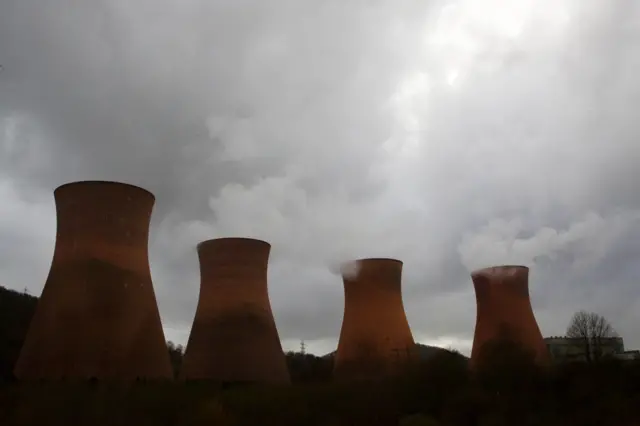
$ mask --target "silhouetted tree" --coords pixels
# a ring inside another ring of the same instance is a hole
[[[467,385],[469,377],[468,370],[468,359],[456,351],[441,349],[425,359],[417,359],[400,379],[397,392],[402,400],[401,405],[404,412],[411,413],[421,412],[433,416],[441,416],[447,400],[451,398]]]
[[[183,345],[177,345],[168,340],[167,345],[170,357],[170,361],[174,372],[174,377],[178,377],[184,353]]]
[[[285,355],[287,366],[293,383],[325,382],[329,380],[332,372],[333,364],[333,357],[319,357],[306,353],[289,351]]]
[[[539,373],[535,363],[535,353],[518,342],[513,336],[508,327],[501,327],[500,334],[495,338],[485,343],[482,347],[475,361],[475,368],[476,376],[485,388],[493,392],[506,392],[530,386],[532,379],[536,378]]]
[[[574,314],[567,328],[566,335],[568,337],[582,339],[584,346],[586,358],[588,362],[599,360],[602,356],[602,349],[604,340],[618,336],[615,330],[609,322],[602,316],[596,313],[581,310]]]

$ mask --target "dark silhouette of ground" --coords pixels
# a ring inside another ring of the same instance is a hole
[[[537,365],[529,352],[515,343],[500,341],[485,347],[474,370],[469,369],[468,359],[456,352],[427,346],[422,348],[424,359],[412,365],[404,375],[392,379],[353,383],[336,383],[331,380],[332,358],[292,352],[285,354],[293,386],[274,386],[228,385],[212,382],[156,381],[122,384],[97,381],[75,382],[21,382],[13,380],[0,381],[0,422],[1,426],[90,424],[96,426],[128,424],[143,425],[204,425],[237,426],[264,424],[284,426],[360,426],[465,426],[470,425],[591,426],[635,426],[640,424],[637,408],[640,401],[640,362],[604,359],[596,363],[576,363],[543,367]],[[0,357],[3,378],[8,378],[38,298],[0,287]],[[168,347],[176,373],[180,366],[182,349],[170,343]]]
[[[38,299],[24,292],[19,292],[5,288],[0,286],[0,377],[5,379],[12,376],[12,371],[23,343],[32,317],[35,311]]]
[[[440,347],[416,343],[416,349],[418,354],[418,358],[425,361],[438,354],[443,352],[447,352],[450,350]],[[331,358],[335,355],[335,351],[329,353],[322,356],[321,358]],[[463,355],[461,354],[459,355],[467,359],[469,358]]]

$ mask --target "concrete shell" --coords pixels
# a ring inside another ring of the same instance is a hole
[[[54,191],[57,214],[57,235],[51,268],[15,368],[15,376],[21,379],[102,379],[131,380],[137,378],[171,378],[172,371],[152,283],[147,255],[150,218],[155,199],[148,191],[123,183],[97,181],[86,181],[62,185]]]
[[[538,363],[548,363],[548,352],[533,312],[530,299],[528,282],[529,268],[522,266],[498,266],[477,270],[471,274],[476,296],[477,308],[477,316],[470,364],[474,365],[484,344],[499,337],[504,333],[508,333],[508,337],[533,352]]]
[[[364,379],[374,379],[397,373],[415,354],[415,343],[404,310],[401,291],[402,262],[394,259],[361,259],[354,262],[355,270],[343,273],[345,297],[344,316],[337,350],[334,361],[334,377],[339,380]]]
[[[263,241],[245,238],[222,238],[205,241],[198,245],[201,279],[200,291],[197,310],[181,367],[181,377],[185,379],[202,379],[233,383],[289,383],[290,379],[283,351],[269,301],[267,281],[267,273],[270,245]]]

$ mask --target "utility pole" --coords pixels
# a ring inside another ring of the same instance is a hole
[[[306,351],[306,346],[304,340],[301,340],[300,345],[300,350],[301,354],[305,355],[306,354],[305,349]]]

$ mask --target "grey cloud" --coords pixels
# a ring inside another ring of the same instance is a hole
[[[550,227],[539,228],[535,234],[527,238],[522,235],[526,229],[523,222],[517,219],[511,221],[497,220],[491,222],[478,233],[465,235],[458,249],[464,264],[470,270],[502,263],[531,266],[544,255],[553,260],[562,250],[575,254],[575,259],[569,266],[578,270],[583,270],[590,265],[599,263],[621,238],[640,225],[640,211],[619,212],[603,217],[592,212],[583,219],[573,223],[568,229],[559,231]]]
[[[55,2],[23,0],[0,3],[0,191],[0,282],[18,289],[28,286],[35,294],[42,288],[53,249],[55,222],[52,188],[75,179],[111,179],[142,185],[157,195],[150,240],[150,265],[167,334],[184,340],[194,313],[198,291],[197,241],[219,236],[251,236],[271,241],[270,293],[282,339],[292,344],[303,338],[320,351],[335,343],[342,314],[342,282],[331,268],[345,260],[362,257],[397,257],[404,261],[404,294],[408,318],[417,336],[426,341],[455,341],[467,349],[473,331],[474,297],[467,269],[475,263],[532,262],[532,297],[543,332],[561,333],[573,309],[603,310],[623,332],[629,346],[640,345],[634,309],[640,298],[633,285],[638,249],[633,242],[640,202],[635,183],[640,156],[639,132],[634,113],[639,108],[638,6],[630,2],[566,1],[519,2],[430,1],[306,2],[284,0],[268,3],[227,0]]]

